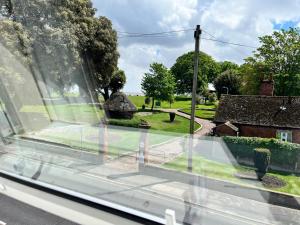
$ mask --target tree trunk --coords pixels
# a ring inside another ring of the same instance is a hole
[[[102,93],[104,100],[107,101],[108,100],[110,96],[109,95],[109,91],[108,87],[105,87],[104,89],[104,93]]]
[[[152,104],[151,111],[153,111],[155,99],[152,97]]]

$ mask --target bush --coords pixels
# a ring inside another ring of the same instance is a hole
[[[211,104],[215,103],[217,100],[217,95],[215,93],[211,93],[210,95],[209,93],[208,99]]]
[[[175,119],[176,114],[174,112],[170,112],[169,114],[170,118],[170,122],[173,122]]]
[[[298,155],[300,154],[300,145],[295,143],[283,142],[277,139],[272,139],[252,137],[223,137],[223,139],[229,149],[233,155],[233,156],[246,159],[253,159],[253,149],[258,148],[265,148],[269,149],[272,155],[271,161],[271,165],[282,166],[286,168],[294,168],[295,165],[298,159]]]
[[[196,104],[199,105],[202,103],[202,97],[198,96],[196,96]]]
[[[254,164],[257,169],[259,179],[260,179],[265,175],[268,170],[269,165],[270,163],[271,153],[269,149],[263,148],[256,148],[255,147],[253,156]]]
[[[146,97],[144,101],[146,105],[149,105],[151,101],[150,97]]]
[[[144,111],[146,107],[143,103],[142,108]]]

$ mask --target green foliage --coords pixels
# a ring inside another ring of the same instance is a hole
[[[113,93],[117,92],[123,88],[126,82],[126,76],[124,71],[122,70],[116,70],[113,74],[113,75],[110,82],[109,87],[111,89],[112,93]]]
[[[228,93],[234,95],[239,94],[240,85],[241,81],[239,74],[234,70],[228,70],[224,72],[221,75],[215,79],[214,83],[217,93],[219,99],[222,93],[227,93],[226,87],[227,89],[228,87]]]
[[[168,102],[172,101],[174,95],[175,89],[175,83],[174,78],[169,70],[162,64],[156,63],[154,63],[150,65],[150,72],[145,74],[142,80],[142,89],[145,95],[152,98],[152,108],[153,110],[155,100],[164,101],[168,101]]]
[[[190,52],[181,56],[177,59],[175,64],[172,66],[171,70],[176,80],[177,84],[177,91],[176,89],[177,94],[182,94],[191,93],[192,89],[194,69],[194,52]],[[198,85],[197,83],[198,88],[197,92],[200,93],[207,87],[208,82],[212,82],[217,76],[219,70],[218,65],[212,57],[200,51],[199,61],[200,60],[199,66],[198,81]]]
[[[267,69],[269,73],[267,76],[269,79],[271,75],[275,81],[275,94],[279,96],[285,96],[300,95],[300,66],[299,62],[300,58],[300,34],[299,29],[295,28],[291,28],[288,30],[275,31],[272,35],[267,35],[259,38],[261,43],[261,47],[259,47],[251,58],[248,58],[248,62],[251,61],[250,65],[254,66],[254,72],[256,71],[255,66],[258,64],[263,64]],[[248,78],[248,83],[251,79],[254,84],[258,75],[257,74]],[[250,90],[249,86],[247,89]]]
[[[253,158],[255,167],[257,168],[257,173],[258,171],[259,175],[260,178],[264,176],[268,170],[269,165],[270,163],[271,153],[269,149],[263,148],[255,148]]]
[[[265,63],[261,62],[256,62],[251,58],[247,58],[245,61],[247,62],[241,66],[240,69],[242,84],[240,88],[241,93],[245,95],[258,95],[261,84],[263,80],[271,78],[270,77],[271,72],[269,68]]]
[[[44,76],[48,85],[50,84],[56,91],[63,92],[65,88],[70,86],[75,83],[79,85],[81,89],[85,89],[89,86],[93,93],[102,93],[105,99],[108,99],[109,87],[113,74],[117,67],[117,63],[119,56],[117,49],[117,34],[112,28],[111,21],[104,17],[95,17],[96,10],[92,7],[92,2],[89,0],[65,0],[61,1],[53,0],[46,1],[36,0],[15,0],[12,5],[8,0],[0,0],[0,6],[1,8],[0,13],[5,20],[13,20],[21,24],[28,33],[32,40],[33,55],[32,53],[33,63],[29,66],[32,66]],[[87,80],[83,79],[82,69],[84,69],[87,75]],[[89,81],[89,85],[85,83]]]
[[[217,100],[217,95],[214,93],[210,93],[208,97],[209,102],[212,104],[216,102]]]
[[[220,62],[218,63],[219,67],[219,72],[220,74],[228,70],[237,70],[239,69],[239,65],[238,65],[235,63],[228,61],[222,61],[224,62]]]
[[[298,155],[300,154],[300,145],[292,143],[287,142],[283,142],[277,139],[271,139],[252,137],[224,137],[223,140],[227,145],[232,154],[236,157],[249,159],[253,159],[253,149],[258,148],[266,148],[270,150],[272,154],[271,164],[278,165],[285,167],[293,168],[298,159]]]

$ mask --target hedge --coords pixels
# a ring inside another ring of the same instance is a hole
[[[283,142],[277,139],[271,139],[252,137],[232,137],[226,136],[228,137],[223,137],[224,142],[226,143],[233,156],[241,158],[253,159],[253,152],[255,148],[266,148],[270,150],[272,155],[271,160],[271,164],[276,165],[281,165],[287,167],[294,167],[297,161],[298,161],[298,157],[300,153],[300,144],[291,143],[287,142]]]

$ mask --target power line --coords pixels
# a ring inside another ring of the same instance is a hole
[[[147,33],[128,32],[122,31],[116,31],[121,34],[120,35],[119,38],[160,38],[173,37],[177,37],[179,36],[175,33],[185,32],[194,31],[193,27],[188,29],[174,30],[161,32]],[[205,40],[217,42],[224,44],[233,45],[237,46],[242,47],[257,49],[257,47],[244,44],[226,41],[221,40],[217,38],[213,35],[205,30],[201,30],[205,33],[211,37],[212,38],[209,38],[201,37],[202,40]]]
[[[228,42],[226,41],[216,39],[210,38],[203,38],[203,37],[200,39],[211,41],[217,42],[225,44],[233,45],[237,46],[250,48],[257,49],[257,47],[243,44],[239,43]]]
[[[168,34],[184,32],[193,31],[194,29],[192,28],[187,29],[175,30],[161,32],[147,33],[136,33],[132,32],[116,31],[121,34],[127,34],[125,35],[132,37],[130,36],[134,37],[139,36],[137,37],[142,36],[152,36]]]

